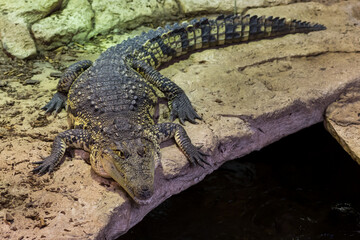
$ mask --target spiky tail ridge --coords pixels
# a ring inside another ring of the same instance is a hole
[[[174,57],[182,55],[198,49],[203,49],[216,46],[226,45],[260,39],[270,38],[295,33],[307,33],[313,31],[318,31],[327,29],[324,25],[311,23],[303,21],[275,17],[253,16],[247,15],[243,16],[237,15],[227,15],[229,16],[220,15],[214,20],[203,18],[199,20],[195,19],[189,22],[184,22],[181,24],[168,25],[163,28],[158,28],[157,30],[147,33],[149,38],[138,52],[138,59],[147,61],[151,65],[157,69],[161,64],[170,60]]]

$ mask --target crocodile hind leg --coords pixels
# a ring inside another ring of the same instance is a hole
[[[46,111],[46,113],[51,113],[55,110],[55,113],[60,113],[61,109],[65,107],[66,100],[67,98],[67,94],[72,84],[77,78],[83,72],[92,65],[92,62],[88,60],[84,60],[73,64],[69,66],[62,76],[58,83],[57,88],[57,93],[55,93],[53,97],[48,104],[45,105],[42,109]]]
[[[172,121],[178,117],[181,123],[184,124],[184,121],[187,120],[192,123],[196,123],[195,119],[201,119],[192,106],[190,101],[183,90],[177,85],[169,79],[165,77],[151,66],[143,61],[135,60],[132,64],[132,68],[138,72],[147,80],[152,84],[156,86],[159,90],[163,92],[169,101],[169,107],[171,111],[170,119]]]
[[[198,165],[204,168],[204,164],[210,165],[206,160],[207,154],[202,153],[198,148],[193,145],[185,130],[181,125],[174,123],[161,123],[153,126],[153,129],[155,133],[158,143],[160,143],[174,137],[175,140],[180,149],[181,149],[189,161],[191,165]]]
[[[34,162],[34,164],[40,164],[36,168],[31,171],[37,173],[41,175],[43,174],[52,172],[54,168],[60,165],[62,157],[64,156],[67,147],[78,148],[82,149],[86,151],[90,151],[89,149],[90,137],[89,133],[85,130],[81,129],[71,129],[57,135],[54,141],[52,148],[51,154],[42,161]]]

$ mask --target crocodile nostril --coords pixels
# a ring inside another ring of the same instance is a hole
[[[153,193],[152,189],[148,186],[146,185],[144,185],[140,187],[140,194],[142,199],[147,199],[151,197]]]

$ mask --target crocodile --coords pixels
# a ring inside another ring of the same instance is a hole
[[[60,133],[55,137],[50,155],[37,163],[32,172],[42,175],[51,172],[59,166],[67,148],[80,148],[90,153],[90,163],[94,171],[102,177],[114,179],[137,204],[149,204],[154,194],[154,172],[160,161],[160,143],[168,139],[173,138],[188,160],[191,166],[204,166],[210,164],[207,155],[192,143],[182,125],[186,121],[194,123],[201,119],[183,90],[176,84],[156,70],[162,64],[184,54],[211,47],[218,47],[261,39],[275,37],[293,33],[305,33],[327,29],[324,25],[283,18],[232,14],[219,16],[215,19],[201,18],[179,24],[167,25],[126,40],[108,49],[100,55],[96,61],[83,60],[69,66],[60,79],[55,93],[49,103],[43,107],[47,114],[57,113],[66,108],[70,129]],[[154,123],[154,112],[158,99],[156,89],[161,91],[167,99],[170,112],[170,122]],[[181,124],[173,122],[178,118]]]

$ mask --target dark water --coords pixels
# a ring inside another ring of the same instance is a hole
[[[176,240],[209,239],[239,240],[316,239],[324,240],[333,239],[360,239],[360,168],[324,129],[321,123],[288,137],[259,151],[242,158],[224,164],[221,168],[205,178],[202,182],[175,196],[166,201],[146,216],[144,220],[119,239],[124,240],[157,239]]]

